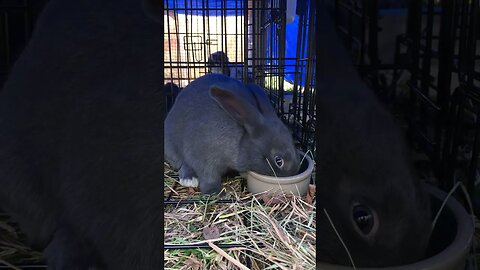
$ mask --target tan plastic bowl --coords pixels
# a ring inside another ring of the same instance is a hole
[[[441,214],[436,227],[432,235],[430,246],[438,248],[441,244],[447,238],[454,238],[448,244],[435,254],[418,262],[406,265],[381,268],[356,268],[359,270],[374,270],[378,269],[391,270],[463,270],[465,265],[466,258],[468,254],[472,240],[474,229],[472,218],[466,211],[463,206],[452,197],[450,197],[446,204],[447,212]],[[439,189],[429,185],[424,186],[431,196],[436,209],[438,209],[447,194]],[[329,270],[351,270],[353,267],[336,265],[317,262],[316,269]]]
[[[291,192],[297,196],[303,196],[307,194],[308,189],[310,181],[310,177],[312,173],[314,166],[313,160],[307,155],[306,156],[302,163],[301,167],[307,167],[301,173],[294,176],[286,177],[279,177],[263,175],[250,171],[246,173],[248,191],[255,194],[258,193],[266,192],[269,194],[288,194]],[[299,152],[302,159],[305,154],[303,152]],[[303,164],[308,161],[308,166]]]

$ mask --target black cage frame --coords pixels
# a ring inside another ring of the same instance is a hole
[[[448,191],[458,181],[464,182],[475,205],[476,215],[480,216],[480,193],[475,190],[475,181],[479,179],[480,127],[479,119],[480,55],[480,1],[458,0],[396,1],[403,4],[394,8],[404,10],[406,16],[403,34],[397,35],[393,63],[382,63],[378,56],[379,48],[379,34],[382,30],[380,23],[382,6],[389,1],[373,0],[334,0],[338,29],[344,34],[346,43],[356,57],[359,69],[366,81],[375,91],[381,99],[387,102],[400,118],[406,122],[408,138],[413,147],[428,158],[417,162],[418,168],[430,168],[438,180],[441,188]],[[402,76],[406,79],[409,100],[403,100],[398,96],[399,84]],[[384,75],[387,71],[391,74],[390,81],[386,81]]]
[[[227,55],[229,63],[220,63],[221,70],[228,68],[234,71],[229,76],[244,82],[253,82],[265,88],[272,103],[278,114],[291,130],[298,146],[304,151],[315,152],[315,75],[315,44],[314,27],[308,27],[315,25],[315,11],[316,1],[297,1],[297,12],[299,17],[296,56],[291,58],[285,56],[286,36],[286,24],[287,0],[268,0],[260,1],[244,0],[236,1],[235,7],[227,7],[227,0],[212,1],[221,7],[209,7],[208,1],[201,0],[194,3],[185,2],[181,8],[166,2],[164,6],[166,15],[164,38],[165,54],[164,63],[166,84],[175,84],[181,89],[194,79],[209,72],[209,55],[219,50]],[[171,191],[164,201],[165,206],[172,205],[198,203],[199,199],[185,200],[173,200]],[[165,245],[165,249],[211,248],[206,244],[198,245]],[[174,104],[176,94],[169,86],[164,90],[167,105]],[[292,91],[285,91],[286,83],[282,78],[286,75],[293,75],[294,79],[290,86]],[[220,244],[221,248],[237,247],[237,244]],[[214,203],[234,203],[234,200],[218,200]],[[182,19],[191,25],[182,25]],[[203,25],[218,29],[214,31]],[[231,31],[227,30],[227,19]],[[212,20],[217,26],[212,27]],[[241,70],[240,77],[236,71]],[[227,12],[235,14],[227,16]],[[194,27],[194,23],[202,25]],[[191,28],[191,32],[183,30]]]

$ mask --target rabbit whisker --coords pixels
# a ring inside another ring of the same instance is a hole
[[[276,174],[271,164],[268,159],[269,158],[265,158],[274,175],[275,177],[276,178],[277,178]]]
[[[298,185],[295,185],[295,187],[299,195],[300,197],[301,195],[301,194],[298,188]],[[294,195],[294,197],[295,197],[295,196]]]
[[[302,164],[305,158],[308,154],[309,152],[310,154],[311,158],[312,156],[312,161],[313,161],[315,165],[315,159],[312,152],[310,151],[312,150],[307,150],[304,155],[300,162],[300,164]]]
[[[461,188],[466,198],[467,203],[473,216],[473,205],[472,204],[471,199],[466,189],[466,188],[461,181],[458,181],[449,192],[443,201],[441,206],[437,212],[437,213],[432,223],[432,230],[434,229],[439,217],[443,210],[448,200],[453,194],[458,187],[462,187]],[[475,223],[474,219],[472,216],[472,222]]]
[[[338,232],[326,209],[324,207],[323,210],[328,220],[336,234],[339,239],[341,243],[345,249],[351,263],[354,270],[356,270],[356,266],[355,265],[352,257],[345,243]]]
[[[453,187],[447,195],[438,211],[432,223],[432,231],[434,229],[439,217],[445,206],[447,201],[452,195],[455,190],[459,187],[461,187],[461,189],[465,196],[470,212],[472,219],[473,226],[475,227],[475,219],[473,207],[470,196],[465,186],[462,181],[458,181]],[[476,244],[474,243],[473,242],[471,248],[474,254],[476,253]],[[475,267],[477,264],[477,260],[475,257],[474,261]],[[455,175],[453,180],[457,181],[457,176]]]
[[[283,194],[283,189],[279,181],[278,182],[278,178],[270,162],[269,162],[268,158],[265,158],[267,162],[273,173],[279,187]],[[282,195],[286,198],[285,194]]]
[[[453,180],[457,182],[456,183],[452,188],[445,198],[434,219],[432,223],[432,231],[434,229],[440,215],[442,213],[447,201],[452,195],[457,188],[460,187],[465,196],[466,201],[469,208],[472,219],[473,226],[475,227],[475,218],[473,206],[470,196],[465,186],[462,181],[457,181],[457,176],[455,175]],[[473,241],[471,247],[473,253],[476,254],[476,245],[475,241]],[[477,269],[477,259],[478,258],[474,257],[473,264],[475,265],[475,269]]]

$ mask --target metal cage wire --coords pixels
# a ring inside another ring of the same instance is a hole
[[[287,24],[287,0],[266,0],[262,1],[242,0],[237,1],[225,0],[214,0],[176,1],[164,0],[164,26],[164,79],[166,84],[163,89],[166,99],[166,114],[174,103],[176,94],[193,80],[205,74],[214,72],[221,73],[243,82],[254,82],[264,88],[279,116],[289,127],[299,146],[304,151],[311,150],[313,155],[315,148],[314,136],[315,124],[315,44],[314,26],[316,1],[297,1],[296,11],[298,15],[292,27]],[[164,200],[165,205],[170,205],[195,203],[199,200],[174,200],[172,191]],[[166,246],[165,249],[188,248],[209,248],[207,244],[197,246],[185,245]],[[214,203],[232,203],[232,200],[219,200]],[[293,39],[287,36],[287,31],[292,31]],[[238,245],[232,244],[222,247],[233,247]]]
[[[339,31],[344,33],[346,43],[353,53],[362,74],[371,87],[386,101],[392,106],[407,124],[407,131],[411,144],[428,159],[427,167],[432,169],[443,189],[448,190],[458,181],[464,181],[476,205],[480,205],[480,189],[473,184],[480,179],[480,125],[479,121],[480,105],[479,99],[480,87],[480,2],[467,0],[451,1],[426,0],[420,1],[396,1],[394,11],[405,15],[405,30],[397,36],[393,63],[382,63],[378,57],[379,47],[379,24],[381,5],[394,3],[389,1],[376,0],[372,1],[360,0],[349,1],[343,0],[335,0],[335,9]],[[392,72],[391,80],[384,85],[380,83],[383,72]],[[402,74],[407,91],[404,97],[398,96]]]
[[[314,105],[315,83],[314,28],[309,28],[314,22],[315,1],[297,1],[298,24],[295,56],[286,56],[286,39],[286,15],[287,1],[283,0],[250,1],[246,0],[234,1],[227,0],[205,1],[195,1],[165,1],[164,32],[164,79],[167,84],[164,88],[167,106],[167,111],[174,102],[176,94],[193,80],[212,71],[212,59],[215,54],[221,55],[222,59],[214,59],[217,63],[217,71],[244,82],[253,82],[265,88],[274,106],[281,117],[290,127],[303,150],[314,150],[314,141],[315,103]]]

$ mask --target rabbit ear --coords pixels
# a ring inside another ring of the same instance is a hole
[[[249,83],[250,84],[246,84],[246,85],[254,96],[257,101],[257,106],[261,112],[265,117],[277,117],[276,113],[271,103],[264,90],[259,86],[257,84]]]
[[[223,110],[241,125],[244,126],[247,131],[251,136],[255,136],[256,132],[260,131],[264,118],[257,108],[256,108],[243,98],[217,85],[213,85],[209,91],[210,96],[216,101]]]

